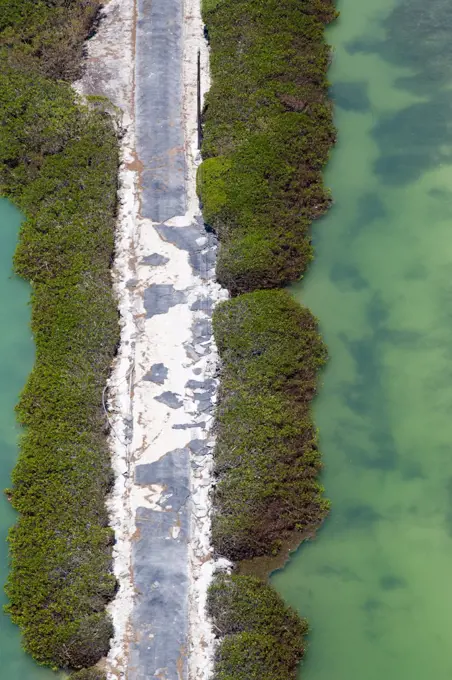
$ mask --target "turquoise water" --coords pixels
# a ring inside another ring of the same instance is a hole
[[[449,0],[340,0],[341,18],[328,29],[328,40],[334,47],[334,60],[330,72],[339,138],[325,176],[336,203],[326,217],[314,226],[316,260],[304,282],[294,288],[294,295],[317,314],[331,356],[314,409],[325,465],[323,481],[332,504],[332,513],[315,540],[301,547],[285,569],[274,575],[273,582],[288,601],[311,620],[310,649],[300,672],[304,680],[415,680],[452,678],[451,632],[452,628],[452,6]]]
[[[0,200],[0,379],[0,490],[9,487],[11,471],[17,458],[17,441],[19,432],[15,419],[14,408],[21,390],[32,367],[34,352],[33,341],[29,326],[29,286],[12,274],[12,260],[22,215],[10,204],[4,200]],[[56,680],[57,676],[50,671],[37,666],[21,649],[19,629],[11,623],[9,618],[0,612],[0,678],[6,680]],[[6,538],[8,530],[15,520],[15,515],[4,494],[0,494],[0,582],[4,584],[8,571],[8,553]],[[6,599],[1,586],[0,591],[0,605],[4,606]]]

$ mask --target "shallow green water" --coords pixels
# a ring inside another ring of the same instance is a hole
[[[0,396],[0,490],[9,487],[11,471],[17,458],[17,448],[18,428],[15,421],[14,408],[21,390],[32,367],[34,353],[32,336],[29,327],[29,288],[24,282],[12,275],[12,258],[16,243],[21,216],[13,206],[4,200],[0,200]],[[5,680],[56,680],[57,676],[50,671],[37,666],[21,649],[19,630],[10,622],[9,618],[0,612],[0,679]],[[6,539],[8,528],[15,522],[15,515],[4,495],[0,493],[0,580],[3,585],[8,571],[8,559]],[[3,586],[0,586],[0,607],[6,602],[3,590]]]
[[[452,7],[449,0],[341,0],[341,18],[327,32],[336,52],[331,72],[339,140],[325,177],[336,202],[328,216],[315,226],[316,261],[302,285],[295,288],[295,295],[318,315],[331,358],[314,408],[326,469],[322,480],[332,501],[332,514],[315,540],[302,547],[273,582],[288,601],[309,618],[312,628],[309,653],[301,671],[304,680],[415,680],[452,678],[452,320]]]

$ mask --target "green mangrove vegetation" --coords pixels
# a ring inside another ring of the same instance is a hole
[[[8,494],[20,518],[10,534],[11,570],[7,586],[8,612],[22,630],[25,649],[41,664],[69,669],[92,667],[108,651],[112,627],[104,608],[114,595],[116,584],[111,565],[112,536],[104,501],[112,480],[102,404],[102,394],[119,338],[118,316],[109,277],[114,244],[118,155],[117,138],[113,121],[101,108],[83,105],[66,82],[79,73],[82,42],[90,31],[99,3],[92,0],[0,0],[0,55],[4,64],[0,78],[0,193],[14,202],[26,216],[15,257],[15,270],[32,285],[32,329],[36,346],[36,362],[17,408],[18,419],[25,427],[20,444],[20,454]],[[95,668],[73,676],[92,680],[103,677]]]
[[[228,576],[223,575],[218,577],[209,590],[208,609],[217,630],[226,637],[220,648],[214,676],[214,680],[286,680],[294,675],[298,664],[304,653],[303,639],[307,631],[307,622],[286,606],[278,594],[260,579],[255,577],[238,575]]]
[[[40,74],[56,80],[73,81],[80,75],[84,41],[92,30],[101,4],[100,0],[0,0],[0,55],[2,67],[7,65],[15,70],[33,75]]]
[[[286,291],[277,289],[301,277],[312,258],[310,224],[328,209],[331,199],[323,184],[322,173],[335,137],[326,76],[330,51],[324,39],[324,27],[337,16],[332,0],[203,0],[203,15],[211,48],[212,85],[203,111],[203,161],[198,173],[198,189],[206,224],[216,232],[220,243],[216,276],[233,296],[214,311],[214,333],[221,360],[221,384],[216,414],[217,441],[214,453],[216,479],[212,535],[215,551],[238,564],[246,562],[249,575],[238,574],[231,576],[218,575],[210,589],[209,610],[221,641],[217,650],[215,680],[294,679],[298,662],[303,657],[307,622],[285,606],[275,591],[259,577],[258,561],[265,556],[285,556],[294,535],[300,540],[314,534],[329,509],[317,477],[322,466],[310,404],[316,392],[317,373],[326,360],[326,349],[318,333],[316,320],[309,310],[297,304]]]
[[[71,680],[106,680],[106,674],[98,668],[95,667],[91,668],[83,669],[77,672],[71,674]]]
[[[330,203],[329,193],[323,188],[322,171],[335,136],[326,78],[330,51],[324,40],[324,26],[337,15],[331,0],[211,0],[204,3],[204,17],[211,46],[212,86],[206,100],[202,151],[205,159],[199,174],[199,191],[206,221],[217,233],[222,244],[217,265],[217,279],[234,294],[281,286],[300,277],[312,258],[309,230],[310,223],[325,212]]]
[[[316,375],[326,358],[326,351],[317,331],[316,321],[310,312],[296,303],[285,290],[264,291],[243,294],[220,305],[214,313],[214,333],[222,361],[221,388],[217,413],[217,440],[215,452],[215,463],[218,479],[214,499],[217,511],[213,520],[213,540],[217,551],[234,561],[275,553],[294,530],[309,534],[318,526],[328,507],[317,479],[321,463],[309,404],[316,390]]]

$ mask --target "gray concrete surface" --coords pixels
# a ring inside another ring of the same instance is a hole
[[[141,507],[137,510],[136,521],[137,531],[133,545],[132,564],[136,592],[132,620],[133,636],[129,651],[128,680],[147,680],[152,677],[161,680],[184,680],[187,676],[188,596],[188,548],[190,511],[188,507],[190,471],[189,448],[169,452],[155,463],[137,466],[134,484],[163,488],[158,510]],[[136,60],[136,151],[141,165],[141,216],[159,223],[186,212],[184,134],[182,115],[183,13],[183,0],[137,0]],[[144,291],[144,304],[147,318],[167,313],[170,308],[186,301],[185,293],[174,289],[172,285],[154,284]],[[167,378],[169,372],[163,364],[150,365],[144,379],[162,385]],[[156,399],[172,409],[180,409],[183,404],[181,396],[164,390]],[[144,263],[156,267],[166,264],[169,258],[151,252],[144,257]]]
[[[153,398],[156,400],[164,404],[173,409],[177,409],[183,407],[183,401],[180,396],[175,393],[170,391],[167,391]]]
[[[162,239],[189,253],[190,262],[192,267],[199,276],[204,280],[214,278],[215,270],[216,252],[217,240],[214,234],[205,232],[203,223],[196,223],[187,227],[173,227],[162,224],[157,226],[156,228]]]
[[[133,539],[132,568],[135,588],[127,680],[187,680],[189,563],[189,527],[192,508],[190,494],[190,472],[203,467],[211,453],[205,440],[198,438],[207,435],[207,419],[211,413],[215,380],[189,380],[182,395],[170,390],[171,372],[163,363],[151,363],[145,369],[143,381],[163,386],[154,399],[167,407],[167,427],[183,432],[184,448],[169,451],[155,463],[137,466],[133,484],[149,488],[150,496],[158,489],[162,490],[154,509],[139,506],[136,516],[137,530]],[[186,252],[193,272],[204,282],[214,278],[216,242],[214,235],[206,233],[201,219],[177,228],[164,223],[173,217],[184,215],[186,210],[184,136],[182,115],[183,17],[183,0],[138,0],[136,47],[136,120],[137,154],[141,164],[141,216],[155,222],[153,226],[162,240]],[[200,286],[198,277],[197,289],[178,290],[170,283],[153,283],[144,290],[145,317],[156,324],[176,305],[186,305],[194,313],[190,341],[183,343],[188,364],[193,367],[192,376],[202,375],[202,370],[195,365],[211,353],[212,335],[211,317],[213,302]],[[143,255],[142,262],[151,267],[161,267],[169,263],[169,258],[152,251]],[[171,422],[172,414],[178,414],[187,405],[193,422]]]
[[[142,189],[142,216],[158,222],[167,220],[174,216],[184,214],[186,204],[184,186],[185,164],[182,108],[183,12],[183,0],[138,0],[136,44],[136,107],[137,155],[144,168],[141,175]]]
[[[183,291],[176,290],[172,284],[153,284],[144,291],[144,305],[147,318],[160,314],[166,314],[170,308],[185,301],[185,295]]]
[[[135,635],[130,647],[128,676],[134,680],[147,680],[151,678],[162,680],[183,680],[186,676],[187,657],[186,652],[188,627],[187,608],[188,579],[187,568],[187,544],[189,532],[189,512],[181,512],[190,497],[189,482],[189,449],[181,449],[169,453],[154,464],[137,466],[135,483],[144,485],[159,484],[166,489],[160,501],[161,509],[157,511],[139,507],[136,518],[137,538],[134,543],[132,556],[137,602],[133,613]],[[175,527],[179,535],[174,538]]]
[[[165,264],[169,261],[169,258],[168,258],[157,253],[152,254],[144,257],[143,260],[143,264],[146,264],[152,266],[161,266]]]
[[[168,376],[168,370],[163,363],[156,363],[158,364],[153,364],[147,374],[145,375],[144,380],[148,380],[157,384],[163,385]]]

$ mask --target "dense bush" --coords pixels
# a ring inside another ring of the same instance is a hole
[[[214,622],[217,630],[222,636],[248,631],[252,631],[269,634],[278,639],[280,643],[292,647],[297,655],[302,655],[304,650],[303,637],[307,632],[308,627],[306,620],[300,618],[295,611],[288,607],[275,590],[256,577],[240,575],[218,575],[209,589],[208,600],[208,611]]]
[[[101,397],[119,337],[117,311],[111,288],[110,267],[114,244],[118,144],[112,120],[99,110],[91,110],[79,102],[68,84],[48,78],[72,77],[77,69],[83,41],[98,4],[89,0],[0,0],[0,55],[5,63],[0,76],[0,192],[15,202],[26,215],[15,257],[15,271],[32,284],[32,328],[36,345],[36,362],[17,409],[20,422],[24,425],[19,458],[8,494],[20,518],[10,534],[11,570],[7,585],[8,611],[23,631],[25,648],[39,663],[76,669],[93,666],[108,650],[113,627],[104,607],[114,594],[116,585],[111,566],[113,534],[109,527],[104,497],[112,482]],[[95,679],[104,677],[94,669],[78,677]]]
[[[20,457],[13,474],[12,504],[19,512],[19,521],[11,533],[12,572],[6,589],[10,600],[8,611],[23,630],[26,649],[40,662],[76,668],[93,665],[108,650],[111,625],[104,612],[105,604],[114,594],[115,580],[111,572],[111,532],[103,499],[112,481],[101,400],[118,337],[117,313],[111,290],[109,267],[114,245],[117,159],[117,142],[110,119],[76,105],[69,89],[37,78],[30,82],[22,75],[22,128],[16,139],[27,139],[29,119],[33,118],[37,127],[47,124],[51,135],[43,135],[44,145],[50,138],[55,125],[58,151],[52,153],[36,146],[36,169],[29,170],[26,142],[22,142],[0,159],[3,168],[10,166],[12,171],[2,173],[3,193],[12,197],[28,217],[22,227],[15,259],[16,271],[32,283],[32,327],[36,344],[36,363],[18,406],[19,420],[27,427],[21,441]],[[70,99],[64,115],[52,117],[50,104],[45,123],[37,117],[46,115],[46,100]],[[9,126],[20,124],[8,108],[1,113]],[[41,96],[41,108],[35,105]]]
[[[90,668],[79,671],[71,674],[70,680],[106,680],[106,673],[95,667],[94,668]]]
[[[217,440],[215,451],[215,469],[218,480],[214,496],[213,543],[218,552],[234,561],[277,553],[282,541],[294,530],[310,533],[324,517],[328,505],[321,497],[322,490],[316,479],[321,465],[309,402],[316,392],[316,373],[326,360],[326,351],[317,330],[316,320],[309,311],[296,303],[285,290],[251,292],[220,304],[214,312],[214,332],[222,363],[220,396],[216,414]]]
[[[81,112],[70,86],[36,75],[30,76],[14,69],[3,68],[0,73],[0,121],[2,132],[0,139],[0,190],[2,194],[8,193],[12,200],[19,200],[24,192],[34,192],[38,186],[41,194],[45,195],[48,178],[44,177],[36,185],[32,182],[39,180],[40,172],[44,160],[60,159],[60,155],[70,140],[79,138],[83,130],[86,115]],[[31,195],[27,208],[33,209],[34,201]],[[64,174],[60,179],[60,187],[68,180]],[[49,185],[47,193],[53,195],[54,187]]]
[[[83,42],[90,31],[101,4],[100,0],[0,0],[0,57],[3,66],[7,64],[17,70],[47,76],[58,79],[73,80],[80,75],[81,59],[83,52]]]
[[[229,576],[221,575],[216,577],[209,591],[208,602],[208,609],[221,640],[218,649],[214,676],[215,680],[288,680],[295,677],[297,666],[304,653],[304,638],[308,629],[307,622],[286,606],[278,594],[269,586],[257,578],[246,576]]]
[[[309,233],[310,222],[324,213],[331,200],[322,183],[322,170],[335,137],[331,107],[327,97],[326,73],[329,55],[324,39],[324,25],[337,15],[330,0],[204,0],[204,15],[211,44],[212,87],[207,96],[204,118],[203,162],[198,177],[198,189],[203,205],[206,222],[217,232],[221,244],[217,268],[217,278],[233,295],[261,288],[273,288],[299,278],[312,257]]]

